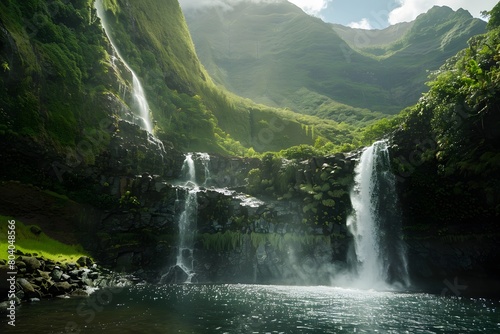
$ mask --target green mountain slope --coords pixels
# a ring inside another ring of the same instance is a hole
[[[401,29],[389,28],[384,31],[367,33],[369,49],[353,49],[355,32],[346,31],[354,37],[343,40],[332,26],[304,13],[297,7],[287,2],[273,3],[260,3],[242,2],[230,10],[212,9],[185,13],[200,59],[217,82],[232,91],[261,103],[290,108],[299,112],[342,121],[363,122],[382,116],[369,111],[385,114],[393,114],[414,103],[425,89],[426,70],[435,70],[449,57],[465,46],[468,38],[485,30],[485,22],[471,17],[466,11],[454,11],[446,7],[436,7],[421,16],[412,24],[402,25]]]
[[[353,142],[355,129],[333,122],[328,122],[312,117],[305,117],[286,110],[280,110],[255,104],[228,93],[214,84],[199,62],[182,13],[177,1],[148,0],[141,2],[127,3],[123,1],[108,1],[107,20],[112,24],[112,32],[120,50],[134,69],[142,79],[149,99],[153,117],[157,125],[157,133],[161,139],[172,142],[185,149],[205,151],[225,151],[229,153],[243,154],[244,148],[252,148],[258,151],[277,150],[300,144],[314,144],[318,137],[323,137],[337,145]],[[276,131],[273,125],[275,121],[281,124]],[[306,130],[314,127],[316,131]]]
[[[5,143],[21,138],[38,143],[54,154],[64,156],[66,152],[78,150],[78,146],[89,138],[89,133],[98,138],[85,151],[85,161],[91,163],[106,147],[112,133],[100,126],[102,122],[113,123],[131,113],[134,108],[131,96],[131,74],[121,65],[115,63],[112,47],[103,31],[92,0],[80,0],[69,3],[59,0],[48,3],[40,0],[20,1],[7,1],[0,3],[0,102],[0,135]],[[155,135],[179,150],[204,151],[243,155],[252,147],[258,151],[277,150],[300,144],[314,144],[318,137],[324,137],[339,145],[345,142],[352,142],[354,128],[348,128],[335,122],[326,122],[314,117],[304,117],[289,111],[266,107],[227,93],[214,85],[197,58],[189,32],[177,0],[129,2],[122,0],[104,0],[105,14],[112,27],[111,33],[127,63],[134,69],[144,86],[155,125]]]

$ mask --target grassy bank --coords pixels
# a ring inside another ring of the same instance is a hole
[[[16,219],[15,224],[15,245],[16,249],[24,253],[43,257],[50,260],[61,262],[75,262],[81,256],[88,256],[80,245],[67,245],[51,238],[44,233],[35,225],[26,225]],[[0,216],[1,225],[0,226],[0,260],[7,260],[9,255],[8,250],[8,222],[14,220],[12,217]]]

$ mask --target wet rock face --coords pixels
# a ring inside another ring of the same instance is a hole
[[[463,240],[464,241],[445,242],[429,238],[425,240],[408,240],[408,255],[410,272],[414,285],[430,292],[451,296],[481,296],[500,297],[500,270],[498,266],[500,258],[498,254],[498,243],[492,238],[486,238],[480,242]]]
[[[171,144],[162,142],[135,124],[122,120],[120,120],[117,127],[120,130],[114,132],[107,150],[98,158],[96,165],[100,170],[101,173],[109,175],[138,175],[146,172],[157,175],[161,175],[167,178],[175,178],[180,174],[183,158],[182,154],[172,149]]]
[[[261,160],[229,158],[193,153],[197,178],[196,182],[201,185],[197,193],[197,233],[194,252],[200,254],[200,261],[196,258],[200,281],[244,280],[253,282],[256,278],[260,282],[284,279],[288,281],[298,280],[298,275],[290,272],[317,272],[320,258],[328,263],[334,260],[343,262],[348,244],[346,227],[334,222],[318,221],[314,224],[304,224],[305,213],[304,204],[316,199],[300,188],[306,183],[311,181],[311,187],[316,187],[321,182],[331,182],[333,187],[348,187],[347,183],[337,184],[328,180],[346,179],[353,164],[351,159],[342,155],[308,160],[301,164],[297,164],[289,187],[284,187],[285,191],[293,191],[292,195],[278,200],[268,196],[265,202],[246,194],[249,171],[255,168],[264,168]],[[178,224],[188,192],[187,187],[171,185],[172,181],[163,176],[144,173],[136,176],[101,175],[99,181],[104,190],[111,196],[120,198],[120,205],[102,214],[99,222],[93,230],[95,238],[89,238],[94,241],[88,245],[104,264],[118,270],[137,272],[152,281],[158,281],[176,261],[179,228]],[[247,235],[268,235],[276,242],[283,243],[286,238],[294,238],[295,243],[288,246],[297,250],[294,254],[295,268],[299,262],[303,269],[287,269],[285,263],[291,265],[289,252],[264,240],[244,244],[240,241],[237,247],[226,249],[223,257],[220,250],[206,246],[211,236],[216,239],[225,234],[232,234],[241,240]],[[324,237],[315,250],[305,246],[308,237]],[[257,260],[257,250],[269,260]],[[319,256],[325,249],[330,250],[327,256]],[[324,211],[322,217],[328,218],[329,212]],[[330,187],[321,189],[326,194]],[[345,196],[346,190],[338,196]],[[281,263],[276,268],[273,263]],[[299,236],[305,236],[301,242]]]

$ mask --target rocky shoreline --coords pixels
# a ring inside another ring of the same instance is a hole
[[[99,266],[86,256],[82,256],[74,263],[63,263],[50,260],[34,255],[26,254],[17,250],[14,271],[5,260],[0,260],[0,274],[2,278],[0,288],[0,313],[6,313],[8,307],[13,299],[17,305],[27,302],[37,302],[42,299],[58,298],[87,297],[99,288],[112,287],[124,287],[138,284],[141,280],[131,275],[121,275]],[[10,272],[16,272],[15,283],[10,284],[7,278],[11,277]]]

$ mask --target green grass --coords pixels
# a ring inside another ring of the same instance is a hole
[[[15,243],[16,249],[26,254],[28,253],[33,255],[35,254],[46,259],[58,262],[75,262],[80,256],[89,256],[80,245],[67,245],[51,238],[42,232],[38,236],[31,232],[30,228],[35,225],[28,225],[16,220],[15,226],[16,236]],[[4,216],[0,216],[1,223],[0,228],[0,259],[7,260],[9,254],[7,253],[9,244],[7,242],[8,221],[14,218]]]

